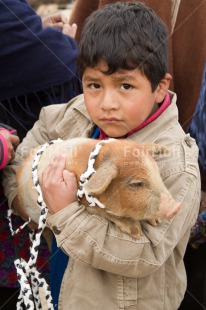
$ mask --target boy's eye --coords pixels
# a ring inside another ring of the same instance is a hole
[[[100,85],[96,83],[91,83],[93,84],[89,84],[89,88],[94,89],[99,89],[100,87]]]
[[[132,88],[133,87],[129,84],[122,84],[121,87],[123,90],[128,90]]]

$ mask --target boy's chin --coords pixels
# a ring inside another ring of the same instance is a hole
[[[127,134],[128,133],[124,131],[118,132],[106,131],[105,133],[108,137],[113,138],[124,138]]]

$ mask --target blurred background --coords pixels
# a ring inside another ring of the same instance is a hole
[[[28,0],[28,1],[35,11],[43,18],[50,15],[60,12],[62,12],[69,18],[72,9],[74,4],[75,0]]]

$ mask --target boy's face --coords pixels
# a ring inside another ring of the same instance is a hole
[[[163,94],[161,97],[159,86],[157,88],[154,92],[152,92],[151,85],[147,77],[143,76],[139,70],[120,70],[110,75],[106,75],[101,72],[101,70],[106,70],[107,66],[103,61],[95,68],[86,67],[82,77],[85,102],[87,110],[93,122],[98,126],[110,137],[119,137],[123,136],[144,122],[157,108],[157,103],[160,103],[164,98]]]

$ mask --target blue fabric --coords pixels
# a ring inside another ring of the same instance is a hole
[[[94,130],[92,134],[91,138],[96,139],[98,139],[100,135],[100,128],[96,126],[95,126]]]
[[[190,125],[189,131],[192,137],[196,139],[197,144],[199,148],[199,161],[205,173],[206,171],[206,63],[205,65],[203,77],[201,89],[199,98],[197,103],[195,112],[192,121]]]
[[[0,79],[0,101],[22,95],[33,93],[53,86],[62,84],[72,79],[75,75],[77,71],[76,66],[76,59],[78,51],[77,44],[74,39],[63,34],[61,30],[48,27],[43,30],[41,19],[28,4],[25,0],[6,0],[0,2],[0,38],[0,66],[1,70]]]
[[[54,236],[52,243],[52,250],[50,262],[50,271],[51,269],[50,278],[50,285],[54,308],[56,310],[58,309],[58,301],[60,290],[62,279],[69,260],[69,256],[64,253],[61,249],[57,247],[57,245],[55,237]]]
[[[69,260],[69,256],[64,253],[61,249],[57,247],[56,240],[57,239],[53,238],[52,249],[50,264],[51,268],[51,285],[50,283],[51,288],[51,292],[53,300],[53,304],[56,310],[58,309],[58,301],[60,290],[62,279]],[[100,132],[99,127],[96,126],[92,134],[91,138],[96,139],[100,138],[99,137]]]

